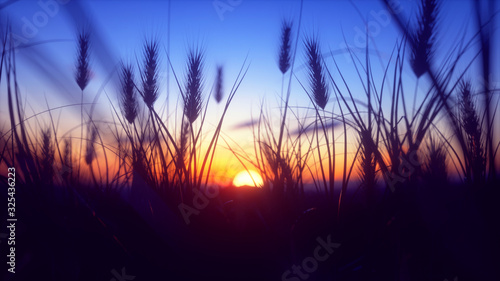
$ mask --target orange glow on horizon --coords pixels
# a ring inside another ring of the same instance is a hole
[[[261,176],[256,172],[252,170],[245,170],[240,172],[235,176],[233,181],[233,185],[237,187],[247,186],[251,186],[262,187],[263,185],[263,180]]]

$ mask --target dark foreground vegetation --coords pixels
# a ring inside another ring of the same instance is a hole
[[[436,190],[401,191],[371,209],[358,200],[348,203],[341,218],[336,217],[336,210],[320,196],[307,194],[295,201],[273,199],[260,189],[226,189],[197,215],[190,216],[190,224],[186,226],[174,205],[153,205],[151,214],[139,209],[116,193],[104,194],[98,191],[72,190],[63,198],[61,189],[56,194],[22,186],[17,195],[19,205],[17,237],[17,265],[15,279],[5,273],[6,280],[113,280],[113,269],[122,276],[122,267],[127,276],[135,276],[135,280],[297,280],[292,266],[297,265],[302,267],[306,258],[313,257],[320,240],[332,244],[330,254],[325,248],[319,252],[324,261],[319,261],[316,270],[301,271],[308,280],[446,280],[492,280],[498,273],[499,232],[497,228],[499,208],[490,192],[472,192],[461,186],[440,187]],[[293,273],[281,278],[288,269]],[[304,265],[314,269],[314,263]],[[2,252],[7,247],[2,242]]]

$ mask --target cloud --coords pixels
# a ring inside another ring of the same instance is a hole
[[[301,128],[296,129],[296,130],[291,132],[292,135],[297,135],[312,132],[315,128],[314,124],[316,123],[314,122],[313,122],[308,125]],[[325,129],[329,130],[330,129],[335,128],[343,124],[342,123],[342,122],[334,120],[333,120],[330,122],[325,124]],[[318,124],[318,126],[321,126],[321,124]]]
[[[242,129],[246,128],[250,128],[259,123],[259,119],[254,119],[247,121],[234,125],[231,129],[234,130]]]

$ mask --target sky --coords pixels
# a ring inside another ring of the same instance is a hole
[[[160,97],[156,105],[158,110],[168,109],[170,113],[181,107],[178,103],[179,92],[168,66],[168,52],[176,75],[183,81],[187,51],[191,46],[201,46],[205,52],[205,67],[204,94],[207,99],[213,86],[216,64],[224,65],[224,87],[226,97],[245,61],[249,69],[230,107],[223,129],[229,143],[233,142],[245,150],[253,147],[251,129],[241,125],[251,123],[252,117],[257,117],[262,106],[278,121],[282,76],[277,65],[281,21],[293,18],[293,40],[297,39],[301,1],[295,0],[280,1],[238,0],[105,1],[52,0],[24,1],[11,3],[0,10],[0,22],[3,26],[10,21],[17,47],[18,71],[20,88],[25,101],[28,115],[59,106],[66,106],[58,112],[58,129],[68,135],[78,129],[79,113],[80,92],[74,80],[76,44],[76,32],[83,27],[89,27],[92,35],[91,63],[92,79],[84,94],[85,102],[97,102],[93,118],[112,121],[112,111],[108,99],[116,106],[118,102],[116,67],[120,61],[131,62],[136,68],[141,59],[141,50],[145,39],[157,38],[161,45]],[[348,1],[304,0],[299,39],[296,52],[295,69],[296,78],[292,79],[291,106],[311,107],[311,103],[296,79],[307,85],[303,40],[305,35],[315,35],[320,41],[327,65],[333,69],[332,53],[356,96],[362,100],[364,96],[360,81],[355,72],[351,59],[345,51],[346,44],[357,51],[363,60],[366,40],[364,19],[368,23],[370,51],[375,77],[381,80],[382,71],[395,45],[401,37],[394,20],[380,1]],[[443,60],[464,33],[470,37],[475,27],[469,0],[443,1],[441,9],[436,54],[436,60]],[[417,1],[393,0],[399,16],[414,21],[418,7]],[[207,123],[214,125],[222,111],[224,105],[217,105],[212,99],[209,104]],[[414,92],[416,80],[408,67],[404,78],[408,85],[408,92]],[[0,129],[8,126],[5,103],[0,106]],[[422,101],[421,89],[425,89],[427,81],[420,81],[416,93],[416,104]],[[472,79],[480,79],[475,64],[467,75]],[[500,81],[498,64],[493,72],[493,81]],[[235,165],[233,174],[237,172],[239,163],[233,159],[224,165]],[[42,117],[37,120],[40,126],[48,126],[48,119]],[[326,108],[339,110],[332,98]],[[473,52],[466,54],[462,67],[466,65]],[[229,158],[231,153],[227,150],[219,152]],[[6,92],[3,87],[0,92],[3,101]],[[498,62],[498,52],[494,52],[494,59]],[[1,6],[11,1],[0,1]],[[349,138],[353,145],[356,138]]]

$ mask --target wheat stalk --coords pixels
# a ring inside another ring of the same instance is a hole
[[[85,157],[85,161],[89,167],[92,163],[95,157],[95,144],[97,136],[97,131],[96,127],[92,126],[92,127],[90,130],[90,137],[87,141],[86,152]]]
[[[158,52],[158,41],[152,39],[150,40],[146,40],[143,49],[143,55],[144,59],[143,64],[143,71],[141,74],[143,92],[142,90],[143,99],[148,108],[152,108],[154,104],[158,97],[158,73],[159,69]]]
[[[83,101],[84,101],[83,94],[84,90],[88,84],[90,79],[89,65],[90,53],[90,34],[88,30],[82,29],[77,36],[77,53],[76,68],[75,79],[81,91],[81,103],[80,107],[81,111],[80,136],[81,140],[80,143],[78,167],[78,178],[80,175],[80,162],[82,152],[83,140]]]
[[[424,177],[432,184],[443,184],[447,182],[447,171],[446,167],[447,157],[446,151],[443,143],[436,140],[430,134],[429,141],[427,145],[427,160],[424,167]]]
[[[188,52],[187,65],[187,72],[185,89],[184,98],[184,114],[188,120],[192,124],[196,120],[201,112],[202,108],[202,85],[203,79],[202,75],[203,67],[203,54],[200,49],[192,49]]]
[[[281,38],[279,52],[279,57],[278,61],[279,65],[279,68],[283,75],[288,71],[291,65],[291,46],[292,40],[291,35],[292,35],[291,31],[292,31],[293,22],[291,21],[283,20],[281,30]]]
[[[465,162],[468,167],[467,172],[469,175],[468,180],[471,180],[475,183],[479,183],[484,180],[486,169],[486,161],[484,153],[484,147],[482,143],[482,134],[481,125],[474,102],[472,98],[472,88],[470,82],[461,81],[459,89],[460,109],[460,119],[459,121],[464,134],[465,139],[467,142],[467,152],[464,156],[469,160]]]
[[[307,60],[309,80],[310,85],[313,99],[316,104],[319,108],[324,109],[329,99],[329,95],[328,86],[324,74],[324,67],[321,54],[318,40],[314,37],[307,37],[304,42],[305,44]]]
[[[89,62],[90,54],[90,34],[88,30],[81,30],[77,37],[77,57],[75,78],[76,82],[81,90],[82,91],[85,89],[89,82],[90,78]]]
[[[436,0],[421,0],[420,14],[418,20],[418,29],[411,35],[415,44],[412,46],[411,59],[411,65],[414,72],[418,78],[428,71],[433,55],[433,48],[436,28],[435,27],[439,10],[439,8]]]
[[[137,116],[137,106],[138,108],[136,97],[134,79],[132,65],[128,64],[129,65],[122,65],[121,70],[120,76],[121,84],[121,96],[122,112],[126,120],[131,124],[132,124]]]
[[[218,65],[217,68],[217,72],[215,84],[215,92],[214,97],[217,103],[220,103],[223,97],[223,69],[222,65]]]
[[[54,168],[53,169],[54,162],[54,158],[55,151],[53,146],[51,142],[51,134],[49,129],[41,131],[42,142],[41,149],[41,161],[40,165],[41,169],[41,175],[42,183],[47,186],[51,186],[53,182]]]

